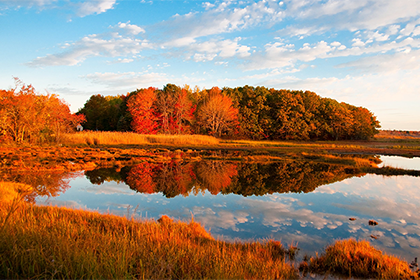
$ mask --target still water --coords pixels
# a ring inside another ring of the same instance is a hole
[[[192,217],[207,228],[215,238],[226,240],[263,240],[270,239],[281,240],[286,246],[290,244],[299,245],[301,258],[304,254],[312,255],[316,252],[322,252],[326,245],[331,244],[334,240],[350,238],[370,240],[375,247],[389,254],[401,257],[409,262],[420,255],[420,178],[407,176],[354,175],[342,168],[318,163],[286,162],[267,164],[255,164],[203,161],[204,162],[156,164],[145,163],[132,167],[126,167],[120,170],[106,169],[68,174],[64,177],[57,176],[58,184],[51,178],[52,190],[43,189],[45,195],[34,198],[37,204],[66,206],[78,209],[86,209],[138,218],[158,218],[163,214],[180,220],[189,221]],[[378,222],[378,226],[370,226],[368,221],[372,219]],[[398,166],[402,168],[406,160],[402,158]],[[420,165],[413,166],[409,169],[420,169]],[[384,157],[385,164],[388,165],[389,158]],[[38,182],[38,188],[42,186],[43,182]],[[399,160],[394,156],[391,161]]]

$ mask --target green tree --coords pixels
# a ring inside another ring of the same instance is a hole
[[[247,86],[232,89],[224,88],[224,92],[233,99],[234,105],[239,111],[239,119],[242,135],[248,138],[257,139],[263,139],[269,137],[268,133],[271,123],[268,116],[269,108],[266,103],[268,94],[270,94],[267,88],[263,87],[258,87],[256,88]]]

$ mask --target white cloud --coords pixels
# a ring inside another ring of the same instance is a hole
[[[325,58],[332,51],[337,48],[329,46],[325,41],[321,41],[313,45],[305,44],[299,49],[296,49],[294,45],[290,44],[285,44],[281,42],[270,43],[265,46],[265,52],[250,58],[250,62],[244,66],[244,69],[253,70],[271,68],[279,68],[293,66],[297,61],[308,62],[314,60],[317,58]]]
[[[115,61],[110,61],[111,64],[126,63],[130,63],[134,61],[134,59],[124,58],[119,58]]]
[[[187,59],[192,59],[197,62],[210,61],[214,60],[216,57],[220,57],[222,59],[230,58],[236,56],[241,58],[245,57],[250,56],[250,52],[251,48],[245,45],[238,44],[241,38],[227,39],[223,40],[211,39],[201,42],[197,42],[197,40],[192,37],[185,37],[177,39],[167,42],[161,46],[162,48],[167,49],[169,54],[171,48],[177,48],[181,49],[180,53]],[[176,54],[176,52],[172,52],[172,56]]]
[[[222,2],[219,6],[206,5],[207,9],[204,13],[189,13],[185,15],[178,15],[167,21],[158,24],[154,27],[157,32],[165,31],[164,37],[177,38],[196,38],[219,34],[228,33],[245,29],[246,28],[255,26],[261,23],[269,23],[281,20],[282,14],[279,10],[278,5],[271,1],[259,1],[248,5],[244,5],[233,8],[228,7],[233,3],[227,2]],[[273,7],[277,7],[275,10]]]
[[[390,35],[394,35],[398,33],[400,28],[400,26],[398,25],[392,25],[388,27],[387,34]]]
[[[204,2],[202,5],[206,10],[211,8],[215,7],[215,4],[213,4],[209,2]]]
[[[415,26],[417,27],[413,30],[412,35],[413,36],[415,37],[420,35],[420,25],[417,25],[419,26]]]
[[[91,0],[93,1],[88,1],[81,3],[78,9],[77,14],[78,16],[82,17],[93,14],[100,14],[105,12],[110,9],[113,9],[114,5],[116,2],[116,0]]]
[[[368,34],[367,35],[369,39],[369,40],[376,41],[387,41],[389,39],[389,35],[385,34],[382,34],[377,31],[374,32],[370,31],[366,33]]]
[[[359,38],[355,38],[351,41],[353,42],[352,46],[355,47],[363,47],[367,44],[365,43]]]
[[[128,33],[134,35],[136,35],[140,33],[145,33],[145,30],[141,27],[136,25],[130,24],[130,21],[129,21],[125,23],[119,22],[118,25],[119,28],[124,30]]]
[[[321,18],[328,21],[327,25],[339,29],[355,30],[360,29],[374,30],[386,26],[404,21],[416,16],[420,13],[420,2],[416,0],[404,0],[400,1],[388,0],[373,1],[367,0],[352,1],[338,0],[331,0],[326,2],[317,0],[316,4],[303,7],[301,13],[299,14],[301,18]]]
[[[226,39],[228,40],[216,41],[209,41],[201,43],[194,44],[189,47],[197,53],[193,57],[199,56],[216,57],[217,55],[222,58],[229,58],[235,56],[242,57],[246,57],[250,55],[249,50],[251,49],[247,46],[241,45],[238,44],[239,38],[232,40]],[[211,58],[206,60],[212,60]]]
[[[114,57],[139,54],[138,53],[145,49],[151,48],[151,44],[147,40],[143,40],[118,36],[108,39],[103,37],[105,36],[93,34],[85,37],[74,43],[66,46],[63,52],[56,54],[49,54],[43,57],[39,57],[28,63],[29,66],[38,67],[63,65],[74,66],[84,61],[90,57],[102,56],[109,57]]]
[[[165,48],[168,47],[185,47],[191,45],[191,44],[196,42],[196,40],[192,37],[181,37],[183,38],[178,38],[165,43],[161,46]]]
[[[391,54],[387,54],[365,57],[349,62],[340,64],[337,66],[341,68],[346,67],[353,68],[365,73],[373,73],[394,72],[402,70],[415,70],[420,68],[420,50],[414,50],[416,51],[403,52]]]

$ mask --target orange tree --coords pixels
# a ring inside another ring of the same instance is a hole
[[[77,124],[81,123],[85,120],[83,115],[78,116],[71,113],[68,105],[55,94],[42,95],[38,94],[32,86],[23,84],[20,80],[16,78],[16,84],[15,88],[7,90],[0,90],[0,132],[2,137],[1,141],[12,141],[20,144],[25,142],[34,143],[53,142],[59,140],[61,133],[75,129]]]
[[[197,123],[205,130],[210,134],[215,136],[220,137],[224,134],[232,135],[236,133],[239,126],[238,117],[238,109],[233,106],[233,103],[231,98],[223,94],[219,88],[215,87],[210,90],[207,96],[203,101],[198,107],[197,114]]]

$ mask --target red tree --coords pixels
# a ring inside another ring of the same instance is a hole
[[[128,109],[131,114],[133,119],[132,123],[132,127],[135,132],[143,134],[156,134],[158,130],[158,124],[155,110],[154,109],[154,104],[157,98],[156,92],[157,88],[150,87],[147,89],[142,89],[137,92],[133,95],[129,97],[127,104]]]

